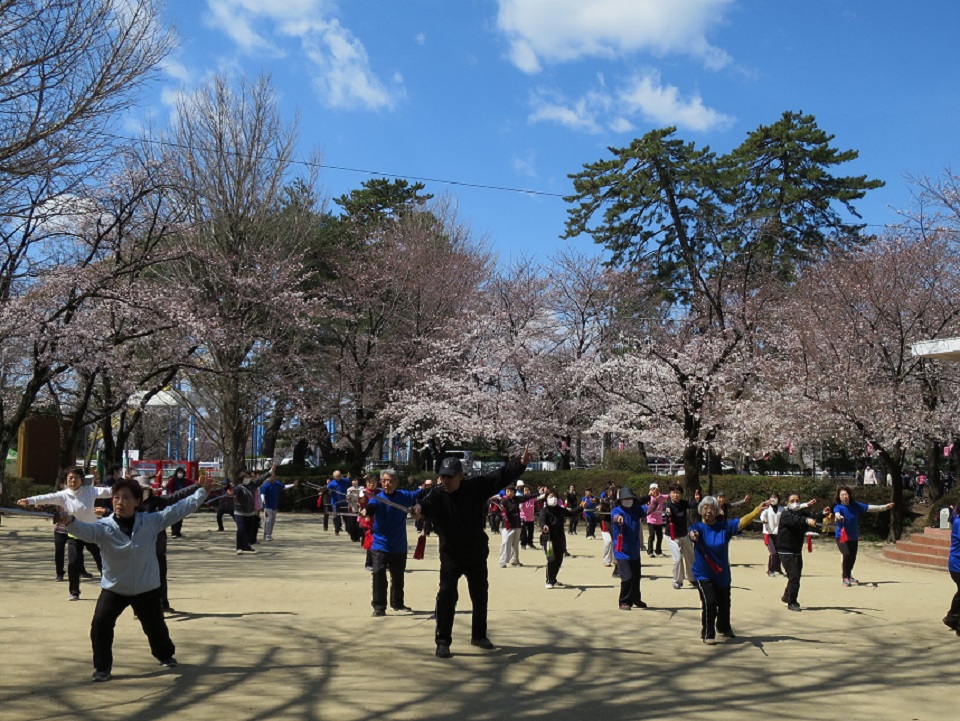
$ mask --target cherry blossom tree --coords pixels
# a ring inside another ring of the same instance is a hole
[[[916,341],[960,335],[960,310],[952,300],[960,290],[960,264],[949,243],[942,236],[913,237],[893,234],[879,238],[866,248],[807,269],[784,305],[777,328],[768,327],[768,348],[782,364],[776,376],[765,378],[770,402],[781,408],[803,408],[805,412],[792,416],[803,424],[788,431],[798,436],[851,439],[867,454],[876,454],[892,478],[895,507],[892,534],[898,538],[902,528],[902,472],[909,453],[923,448],[927,437],[948,438],[954,433],[958,399],[954,389],[958,370],[939,362],[911,356],[910,345]]]

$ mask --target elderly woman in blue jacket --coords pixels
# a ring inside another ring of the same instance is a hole
[[[113,515],[93,523],[77,521],[68,511],[61,509],[56,520],[64,524],[68,533],[100,547],[103,563],[101,590],[91,626],[91,637],[95,670],[92,681],[110,681],[113,661],[112,648],[116,619],[131,605],[148,639],[152,654],[166,667],[176,666],[175,649],[165,622],[162,608],[160,573],[156,550],[157,534],[198,509],[207,496],[207,490],[213,481],[206,477],[193,495],[156,513],[139,512],[143,501],[140,485],[132,479],[123,479],[113,486]]]
[[[712,645],[716,643],[716,633],[731,639],[735,637],[730,620],[731,596],[731,577],[729,555],[729,543],[733,537],[749,526],[769,504],[765,501],[748,514],[739,519],[727,520],[720,517],[720,505],[716,497],[706,496],[699,502],[698,510],[702,520],[690,526],[688,534],[694,546],[693,575],[700,594],[702,607],[701,622],[701,637],[704,644]]]
[[[632,488],[626,487],[620,489],[618,496],[619,505],[611,510],[611,528],[614,557],[621,582],[619,601],[620,610],[629,611],[633,607],[646,608],[647,604],[641,600],[640,582],[641,576],[641,550],[643,546],[641,519],[646,514]]]

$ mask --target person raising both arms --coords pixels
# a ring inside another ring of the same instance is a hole
[[[859,517],[867,512],[878,512],[892,509],[894,504],[890,503],[883,505],[869,505],[855,501],[852,490],[846,486],[840,486],[836,493],[833,510],[834,518],[836,524],[835,533],[838,547],[842,557],[842,584],[846,587],[858,585],[859,581],[852,576],[852,572],[857,559],[859,540]]]

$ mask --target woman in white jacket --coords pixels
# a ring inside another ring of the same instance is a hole
[[[175,649],[165,622],[161,602],[160,573],[156,550],[157,534],[197,510],[206,498],[212,479],[206,478],[199,482],[200,488],[191,496],[158,512],[137,513],[143,501],[139,483],[130,479],[119,480],[112,488],[114,515],[94,523],[82,522],[66,511],[61,509],[57,519],[65,525],[68,532],[89,543],[95,543],[100,547],[103,560],[101,590],[91,627],[91,637],[95,670],[92,679],[98,681],[110,681],[113,661],[112,648],[116,621],[128,605],[132,607],[149,641],[151,652],[163,666],[176,667]]]
[[[19,499],[17,504],[22,507],[30,505],[58,505],[82,522],[91,523],[96,522],[95,502],[97,498],[110,497],[112,489],[106,486],[83,486],[84,473],[80,468],[72,468],[67,471],[65,476],[66,488],[58,492]],[[73,534],[69,534],[67,543],[68,549],[68,560],[69,600],[76,601],[80,599],[80,580],[83,567],[83,551],[85,547],[92,555],[98,568],[102,570],[101,555],[96,545],[81,540]]]

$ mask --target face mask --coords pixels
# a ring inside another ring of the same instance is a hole
[[[801,504],[797,502],[793,503],[788,504],[788,508],[795,511],[800,509]]]
[[[557,505],[558,501],[559,500],[555,497],[549,497],[547,500],[547,505],[552,507]]]
[[[770,500],[770,504],[774,506],[775,506],[779,505],[779,498],[771,498]]]
[[[634,502],[633,499],[626,499],[622,501],[621,502],[621,506],[624,508],[630,508],[632,507]]]

